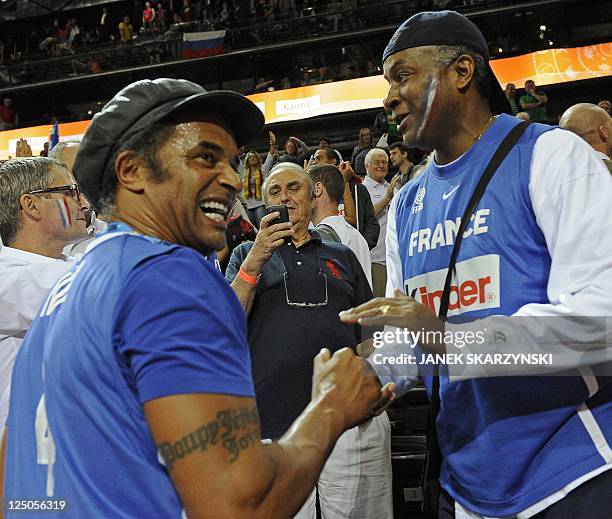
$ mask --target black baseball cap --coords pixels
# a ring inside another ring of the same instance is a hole
[[[383,53],[383,64],[390,55],[406,49],[424,46],[458,46],[465,47],[479,54],[484,58],[490,78],[491,88],[489,103],[493,114],[506,113],[511,113],[511,108],[502,88],[490,67],[489,62],[490,57],[487,43],[480,29],[470,20],[458,12],[448,10],[420,12],[407,19],[396,31],[390,40]]]
[[[154,80],[141,80],[127,86],[114,96],[93,119],[84,136],[74,164],[74,174],[82,190],[93,204],[97,204],[99,191],[103,181],[103,175],[119,144],[153,124],[170,118],[180,113],[200,114],[210,112],[218,115],[227,122],[239,147],[244,145],[260,134],[264,127],[265,119],[260,109],[243,95],[228,90],[208,91],[196,83],[180,79],[161,78]]]

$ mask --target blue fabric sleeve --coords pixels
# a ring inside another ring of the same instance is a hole
[[[213,265],[193,250],[182,248],[163,255],[156,256],[137,265],[127,277],[116,305],[114,317],[113,343],[119,356],[125,363],[131,380],[135,386],[141,403],[169,395],[191,393],[213,393],[240,396],[254,396],[250,357],[246,336],[246,319],[242,308],[230,287]]]

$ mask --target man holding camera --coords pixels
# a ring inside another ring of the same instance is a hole
[[[249,316],[248,340],[250,347],[257,404],[262,426],[262,438],[273,440],[282,436],[293,421],[310,401],[312,358],[323,346],[333,351],[347,346],[353,348],[361,341],[361,327],[340,323],[338,312],[370,300],[372,295],[369,283],[354,253],[341,243],[322,241],[318,233],[308,228],[312,215],[314,187],[311,177],[301,167],[291,163],[280,163],[273,168],[263,186],[264,203],[269,206],[287,206],[289,222],[275,223],[281,211],[274,211],[263,218],[255,242],[244,243],[234,250],[225,275]],[[386,519],[392,517],[391,496],[390,429],[386,414],[351,429],[340,437],[318,481],[317,489],[324,517],[337,519],[350,517]],[[316,497],[314,492],[296,517],[300,519],[314,519]]]
[[[546,105],[548,101],[547,95],[542,91],[537,91],[535,83],[532,79],[525,82],[525,95],[521,96],[519,102],[524,111],[528,113],[530,121],[548,124],[549,122]]]

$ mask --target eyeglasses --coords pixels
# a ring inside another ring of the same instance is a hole
[[[66,193],[80,202],[80,190],[77,184],[71,184],[69,185],[59,186],[42,189],[34,190],[25,194],[36,194],[59,193]]]
[[[376,166],[384,166],[388,165],[388,161],[382,160],[376,160],[368,162],[368,164],[372,164]]]
[[[281,255],[277,250],[278,257],[280,258],[284,270],[283,277],[286,299],[286,303],[290,306],[307,308],[327,306],[328,302],[328,289],[327,276],[322,272],[319,251],[317,248],[318,268],[319,270],[318,277],[323,280],[324,292],[324,300],[319,302],[297,302],[293,301],[289,294],[289,285],[291,285],[291,280],[289,277],[286,267]]]

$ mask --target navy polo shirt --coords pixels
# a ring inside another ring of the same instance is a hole
[[[313,360],[323,346],[335,352],[344,347],[355,347],[361,340],[359,327],[342,323],[337,316],[339,312],[363,303],[372,298],[372,292],[361,266],[354,253],[341,243],[322,241],[317,231],[311,231],[312,239],[298,249],[292,245],[284,245],[275,252],[264,267],[258,283],[248,322],[248,340],[251,352],[253,376],[263,438],[280,438],[311,400]],[[226,273],[226,278],[231,282],[235,278],[242,263],[253,246],[253,241],[240,244],[233,252]],[[287,300],[296,303],[321,303],[325,301],[327,283],[327,305],[305,307],[290,305]]]

